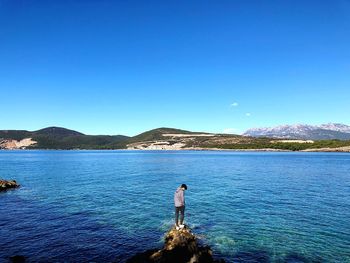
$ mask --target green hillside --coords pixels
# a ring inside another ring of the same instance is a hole
[[[271,138],[251,138],[251,140],[244,141],[236,143],[230,144],[232,143],[222,144],[211,144],[205,143],[201,146],[204,148],[232,149],[238,150],[241,149],[272,149],[279,150],[298,151],[310,149],[331,148],[343,147],[350,146],[350,140],[324,140],[314,141],[314,143],[307,143],[285,142],[279,142],[279,140],[271,140]]]
[[[196,132],[192,132],[184,130],[172,128],[168,128],[162,127],[163,128],[159,128],[148,131],[145,132],[130,138],[125,142],[127,143],[131,143],[143,141],[147,141],[160,140],[164,139],[164,136],[161,134],[197,134]]]
[[[129,137],[119,135],[115,136],[93,135],[80,135],[60,137],[56,136],[44,135],[33,135],[32,139],[38,142],[38,143],[30,147],[34,149],[113,149],[124,148],[124,144],[119,144],[124,141]]]
[[[299,151],[309,149],[332,148],[350,146],[350,140],[321,140],[309,143],[283,142],[277,139],[259,137],[259,138],[238,135],[218,134],[214,134],[199,132],[192,132],[184,130],[171,128],[160,128],[151,130],[132,137],[120,135],[111,136],[107,135],[86,135],[76,131],[58,127],[49,127],[37,131],[15,130],[0,130],[0,142],[11,139],[17,140],[21,140],[25,138],[31,138],[38,143],[26,148],[29,149],[125,149],[131,145],[141,149],[149,147],[153,145],[162,145],[169,146],[181,144],[181,148],[233,149],[237,150],[242,149],[269,149]],[[165,134],[183,134],[187,136],[162,136]]]
[[[31,132],[24,130],[0,130],[0,139],[9,139],[20,140],[31,136],[32,134]]]
[[[31,138],[35,141],[37,141],[37,144],[28,147],[28,149],[114,149],[123,148],[126,146],[122,142],[129,138],[128,136],[118,135],[113,136],[103,135],[86,135],[82,133],[76,131],[63,128],[59,127],[50,127],[36,131],[32,131],[4,130],[0,131],[0,139],[9,139],[20,140],[26,138]]]
[[[48,128],[41,129],[33,132],[33,134],[38,135],[43,135],[59,137],[72,136],[83,135],[85,134],[76,131],[60,127],[46,127]]]

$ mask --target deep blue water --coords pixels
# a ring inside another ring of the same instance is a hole
[[[9,256],[24,255],[29,262],[121,262],[135,253],[151,248],[162,246],[162,236],[173,224],[173,192],[182,183],[189,185],[186,194],[186,221],[205,244],[210,245],[218,258],[223,258],[230,262],[350,262],[350,154],[332,153],[269,153],[185,151],[28,151],[0,151],[0,178],[15,179],[22,184],[22,188],[0,193],[0,262],[7,262]]]

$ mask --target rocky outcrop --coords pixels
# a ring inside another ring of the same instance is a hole
[[[20,186],[15,180],[1,180],[0,178],[0,191],[4,191],[12,188],[16,188]]]
[[[196,236],[194,235],[188,227],[183,228],[185,229],[177,230],[173,227],[165,236],[165,243],[163,248],[159,250],[155,249],[148,250],[142,253],[137,254],[126,261],[128,263],[204,263],[225,262],[223,261],[215,261],[212,256],[212,252],[209,246],[201,246],[198,244]]]
[[[327,148],[316,148],[301,150],[304,152],[350,152],[350,146],[345,146],[343,147]]]
[[[132,150],[181,150],[186,144],[181,142],[163,141],[153,141],[149,142],[145,142],[129,144],[127,145],[127,149]]]
[[[10,257],[10,262],[13,263],[25,263],[26,260],[24,256],[18,255]]]
[[[10,149],[8,150],[15,149],[26,149],[26,147],[33,145],[37,143],[36,141],[32,140],[32,138],[25,138],[21,140],[15,140],[11,139],[1,140],[0,138],[0,149]]]

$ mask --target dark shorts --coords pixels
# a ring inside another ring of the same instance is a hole
[[[185,210],[185,206],[181,206],[179,207],[175,207],[175,212],[178,213],[179,213],[179,212],[183,214]]]

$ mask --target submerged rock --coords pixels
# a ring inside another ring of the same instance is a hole
[[[24,256],[18,255],[10,257],[10,262],[13,263],[25,263],[26,260]]]
[[[204,263],[225,262],[223,261],[215,261],[212,256],[212,252],[209,246],[205,246],[203,247],[198,245],[196,236],[194,235],[188,227],[180,230],[176,230],[174,226],[165,236],[165,243],[163,248],[159,250],[155,249],[148,250],[142,253],[139,253],[127,260],[127,263]]]
[[[20,185],[14,180],[1,180],[0,178],[0,191],[4,191],[8,189],[15,188],[19,187]]]

